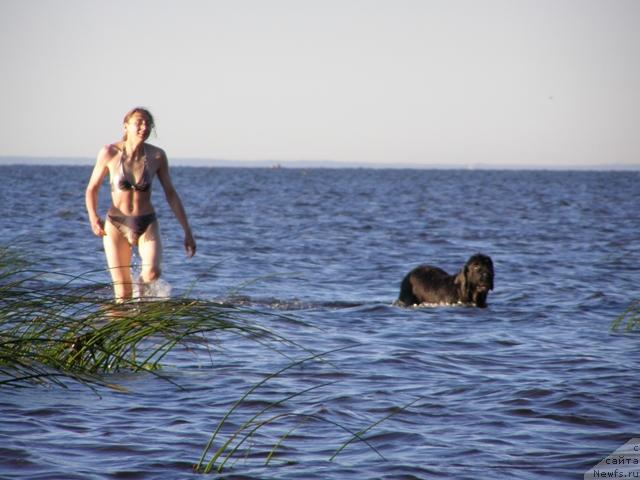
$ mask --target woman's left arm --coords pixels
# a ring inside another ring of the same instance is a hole
[[[187,217],[186,213],[181,200],[172,182],[169,172],[168,161],[165,153],[160,150],[159,161],[159,166],[157,172],[158,178],[164,190],[166,199],[181,226],[182,226],[185,235],[184,244],[187,255],[191,258],[196,252],[196,244]]]

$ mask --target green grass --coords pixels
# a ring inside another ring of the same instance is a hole
[[[424,397],[419,397],[402,406],[396,408],[390,413],[356,431],[340,423],[316,414],[294,411],[278,411],[278,407],[283,407],[289,401],[311,392],[338,383],[334,382],[321,383],[284,396],[278,400],[271,402],[246,418],[236,429],[225,436],[221,434],[223,427],[229,419],[253,393],[272,379],[276,378],[293,368],[299,367],[308,362],[316,361],[326,356],[351,347],[344,347],[331,351],[309,356],[289,364],[250,387],[244,395],[236,401],[221,419],[202,452],[199,462],[194,465],[194,471],[201,473],[222,473],[231,461],[235,462],[247,457],[252,447],[251,443],[256,435],[274,424],[287,422],[286,432],[272,437],[274,443],[264,454],[264,465],[268,466],[278,450],[292,433],[302,425],[312,422],[329,424],[339,433],[348,433],[347,439],[341,443],[327,460],[333,461],[351,444],[356,441],[363,442],[379,459],[386,460],[383,454],[372,444],[366,438],[367,433],[394,416],[404,412]],[[337,435],[331,438],[327,438],[323,441],[327,443],[337,442]],[[269,437],[268,432],[263,438]]]
[[[613,331],[617,331],[623,329],[628,332],[635,330],[640,326],[640,301],[636,301],[631,304],[622,314],[615,318],[613,322],[611,327]]]
[[[132,371],[148,371],[160,376],[161,360],[178,345],[208,345],[213,333],[227,331],[246,336],[259,343],[290,343],[284,338],[250,320],[256,313],[214,303],[190,299],[168,299],[114,304],[107,296],[105,286],[88,282],[84,276],[71,276],[31,269],[28,264],[4,247],[0,252],[0,386],[28,386],[40,383],[53,383],[64,387],[68,381],[77,381],[93,387],[100,385],[122,389],[108,382],[104,374],[124,369]]]
[[[335,428],[337,448],[328,460],[333,460],[355,441],[363,442],[379,459],[385,456],[364,437],[369,431],[388,419],[411,406],[416,400],[357,430],[348,427],[311,411],[299,411],[293,401],[336,382],[314,383],[314,369],[308,365],[318,361],[325,365],[333,365],[327,357],[344,348],[322,353],[316,353],[283,337],[276,332],[261,326],[255,319],[263,319],[268,313],[186,298],[128,302],[117,304],[110,301],[110,286],[89,281],[85,275],[75,276],[36,270],[14,253],[5,248],[0,248],[0,388],[17,387],[31,387],[44,384],[66,387],[72,382],[80,382],[98,393],[101,387],[127,392],[124,387],[111,382],[109,373],[122,370],[150,372],[180,386],[162,375],[162,361],[168,353],[179,346],[211,349],[211,342],[217,333],[230,332],[271,348],[287,358],[286,365],[253,385],[223,415],[193,470],[201,473],[220,472],[247,456],[253,446],[264,442],[268,436],[271,440],[264,452],[264,464],[269,466],[296,430],[312,422],[321,422]],[[245,410],[245,401],[261,387],[292,369],[305,365],[311,385],[294,392],[288,392],[252,413]],[[235,431],[226,432],[231,415],[242,415]],[[284,345],[304,354],[304,358],[296,359],[284,354]],[[338,443],[339,435],[346,435],[346,440]]]

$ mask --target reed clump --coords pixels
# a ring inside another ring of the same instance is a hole
[[[223,415],[193,470],[202,473],[222,472],[243,458],[247,458],[258,437],[272,440],[264,454],[264,465],[269,465],[297,429],[308,423],[324,423],[347,435],[347,439],[337,446],[328,460],[333,460],[354,441],[362,442],[382,460],[384,455],[365,438],[370,430],[414,404],[418,399],[361,428],[354,429],[339,423],[314,410],[304,411],[290,405],[291,401],[335,383],[311,380],[308,386],[298,391],[283,393],[281,398],[269,401],[251,414],[244,411],[245,404],[255,392],[271,380],[284,375],[291,369],[310,363],[330,364],[325,357],[344,348],[322,353],[315,353],[258,324],[253,317],[268,315],[254,310],[187,298],[146,300],[116,304],[110,300],[110,286],[89,281],[85,275],[75,276],[36,270],[8,249],[0,247],[0,387],[25,387],[41,384],[51,384],[66,387],[69,381],[81,383],[97,391],[98,386],[127,391],[121,386],[110,382],[108,373],[124,369],[131,371],[147,371],[162,377],[161,360],[177,346],[208,348],[216,333],[231,332],[272,348],[289,359],[287,365],[253,385]],[[307,352],[308,356],[300,360],[294,360],[277,347],[290,344],[297,350]],[[268,429],[274,426],[275,436],[269,435]],[[230,421],[238,413],[240,421]]]
[[[211,333],[229,331],[260,341],[266,337],[272,340],[287,342],[283,338],[250,320],[252,313],[216,303],[189,299],[170,299],[139,301],[115,304],[109,299],[107,286],[88,281],[85,276],[73,276],[36,270],[7,248],[0,248],[0,386],[27,386],[36,383],[53,383],[64,386],[66,380],[79,381],[92,386],[101,385],[118,388],[106,381],[104,374],[122,369],[151,371],[158,375],[161,360],[177,345],[209,345],[207,338],[211,338]]]
[[[622,314],[615,318],[612,324],[612,330],[617,331],[623,328],[628,332],[638,329],[640,326],[640,301],[636,301],[630,304],[630,305]]]

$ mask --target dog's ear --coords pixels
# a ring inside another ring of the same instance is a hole
[[[490,257],[486,257],[488,258],[488,262],[490,277],[490,290],[493,291],[494,287],[494,268],[493,263]]]
[[[454,282],[459,287],[459,291],[461,296],[461,301],[465,303],[469,301],[471,297],[470,286],[468,279],[468,267],[466,264],[461,271],[456,275]]]
[[[467,263],[464,267],[464,281],[466,301],[470,301],[473,299],[473,295],[475,288],[474,282],[470,281],[470,268]]]

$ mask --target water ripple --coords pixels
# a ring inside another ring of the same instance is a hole
[[[640,420],[637,335],[611,334],[610,322],[628,306],[636,289],[639,269],[637,173],[329,170],[175,169],[175,183],[183,198],[199,242],[198,257],[189,263],[182,257],[180,229],[161,197],[154,198],[166,240],[165,275],[174,292],[251,310],[257,322],[317,353],[350,347],[291,369],[254,391],[220,429],[224,440],[260,411],[279,417],[259,430],[221,478],[342,479],[510,478],[531,480],[581,478],[585,471],[634,436]],[[101,399],[77,384],[65,389],[0,390],[0,477],[40,479],[202,478],[191,471],[211,435],[232,405],[260,380],[291,362],[280,353],[299,359],[311,354],[288,344],[279,353],[246,337],[223,335],[213,339],[213,354],[202,344],[174,351],[166,357],[162,373],[181,388],[151,374],[115,373],[108,380],[125,385],[132,393],[101,392]],[[107,282],[101,246],[83,219],[81,194],[90,171],[86,168],[0,167],[5,185],[27,183],[46,197],[37,199],[1,190],[0,242],[23,245],[49,271],[86,274],[86,280]],[[428,262],[454,272],[477,250],[492,255],[496,269],[496,286],[487,309],[448,307],[400,308],[393,305],[403,275],[415,264]],[[356,432],[365,431],[366,442],[352,441],[333,461],[328,460]],[[268,468],[264,458],[285,434]],[[309,390],[276,406],[273,402]]]

